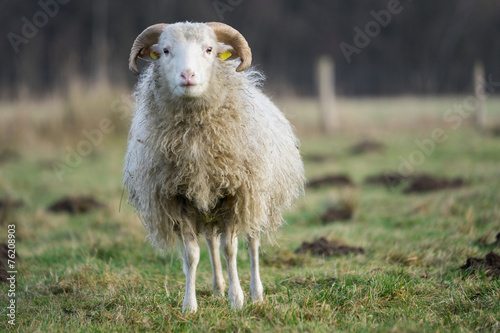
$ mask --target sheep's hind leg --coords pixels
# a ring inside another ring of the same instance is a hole
[[[220,236],[214,231],[205,235],[206,241],[208,246],[213,274],[213,291],[215,295],[220,296],[224,294],[225,286],[224,276],[223,278],[219,249],[220,245]]]
[[[195,284],[196,280],[196,271],[200,256],[200,248],[196,237],[192,235],[187,234],[182,238],[183,244],[183,266],[184,272],[186,276],[186,287],[185,296],[183,304],[183,313],[189,312],[193,313],[197,311],[197,305]]]
[[[250,286],[252,301],[255,302],[263,302],[263,288],[262,283],[260,278],[259,265],[259,254],[260,238],[259,236],[251,237],[247,235],[248,248],[249,252],[251,267],[251,281]]]
[[[227,266],[229,282],[229,288],[228,295],[229,299],[232,309],[237,310],[241,309],[243,306],[244,297],[242,289],[240,283],[237,271],[237,250],[238,242],[237,235],[233,233],[228,231],[224,231],[222,235],[222,247]]]

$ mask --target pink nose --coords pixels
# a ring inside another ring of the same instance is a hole
[[[193,71],[189,70],[185,70],[180,74],[183,79],[184,79],[186,83],[190,84],[192,80],[193,81],[195,77],[195,73]]]

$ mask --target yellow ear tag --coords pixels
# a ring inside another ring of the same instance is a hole
[[[221,53],[219,54],[220,58],[225,61],[227,59],[232,55],[232,53],[228,51],[227,51],[223,53]]]
[[[155,60],[159,58],[159,54],[154,52],[155,51],[150,51],[150,57]]]

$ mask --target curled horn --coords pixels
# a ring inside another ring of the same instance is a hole
[[[230,26],[223,23],[217,22],[209,22],[205,24],[207,24],[215,33],[217,37],[218,41],[229,45],[233,47],[242,61],[235,71],[239,72],[244,71],[251,65],[252,57],[251,50],[246,40],[240,32]]]
[[[145,29],[142,33],[138,35],[133,44],[130,55],[129,62],[129,68],[134,74],[138,74],[137,63],[136,65],[137,59],[143,53],[144,49],[154,44],[158,43],[158,39],[161,34],[163,30],[168,24],[159,23],[151,26]]]

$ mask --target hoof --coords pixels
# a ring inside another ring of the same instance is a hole
[[[191,302],[184,301],[183,305],[182,312],[186,314],[189,313],[196,313],[197,311],[197,301]]]
[[[235,310],[241,310],[243,307],[244,300],[244,296],[243,292],[240,287],[239,291],[238,289],[233,292],[230,291],[228,297],[229,295],[230,304],[232,309]]]

